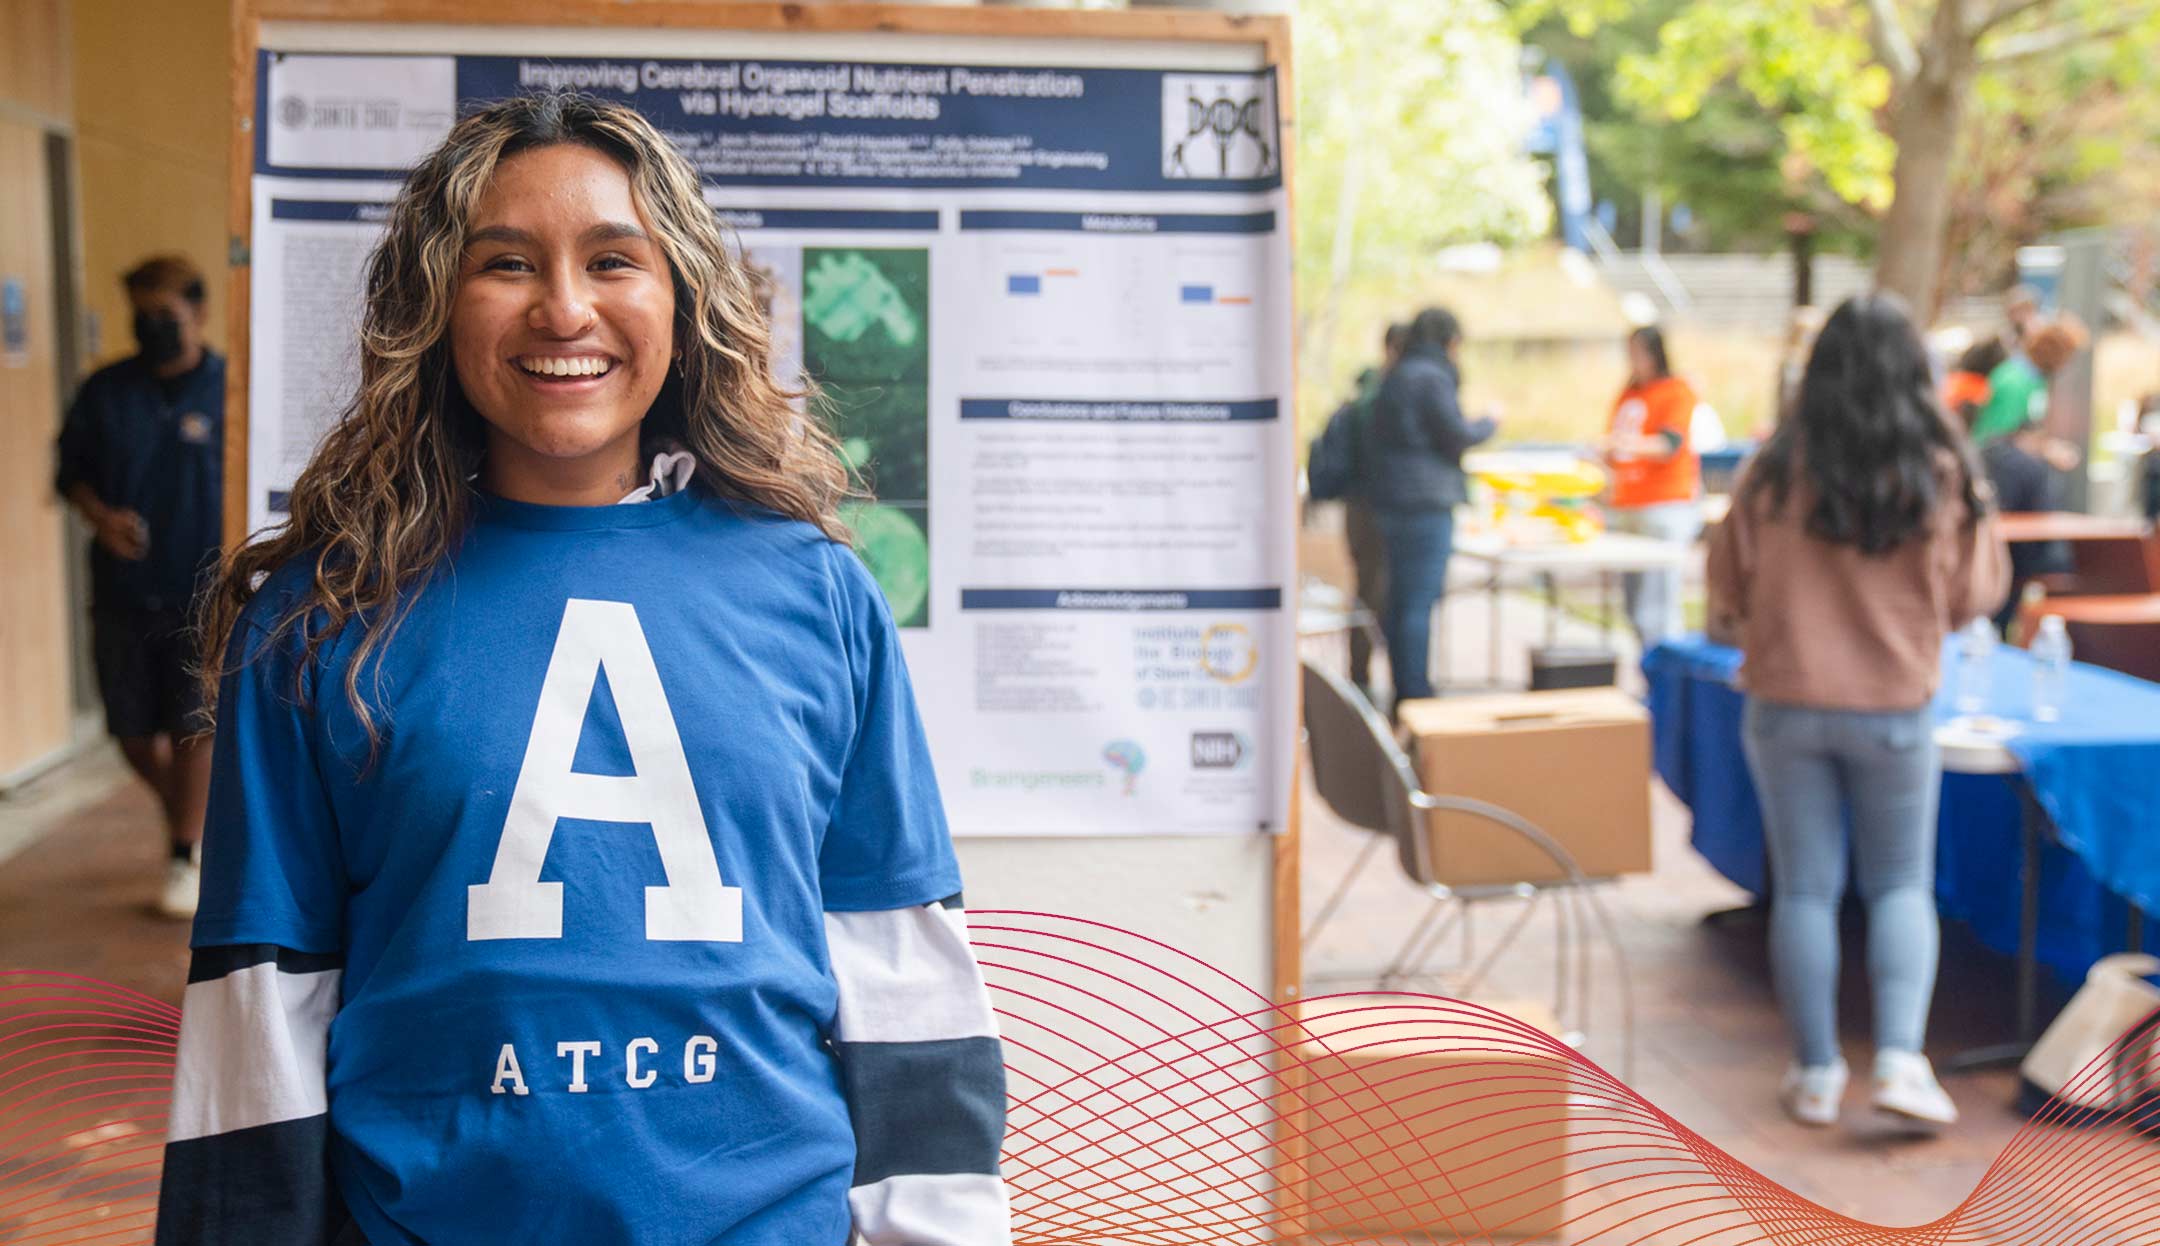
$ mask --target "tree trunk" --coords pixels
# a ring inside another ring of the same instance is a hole
[[[1304,377],[1330,378],[1337,319],[1355,262],[1358,215],[1360,207],[1365,146],[1355,144],[1348,153],[1338,193],[1334,236],[1331,244],[1328,282],[1301,340],[1304,347],[1300,365]]]
[[[1959,133],[1977,69],[1977,51],[1965,34],[1957,0],[1939,0],[1928,43],[1922,51],[1919,71],[1899,88],[1890,109],[1889,132],[1898,149],[1893,174],[1894,200],[1879,229],[1877,285],[1902,296],[1923,326],[1939,314],[1944,250],[1951,206],[1951,169]]]
[[[1793,270],[1792,279],[1792,304],[1794,308],[1813,306],[1815,301],[1814,280],[1814,224],[1798,214],[1789,214],[1787,226]]]

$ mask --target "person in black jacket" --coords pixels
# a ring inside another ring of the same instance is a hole
[[[1355,595],[1378,620],[1386,617],[1386,547],[1373,511],[1366,498],[1365,476],[1371,469],[1372,453],[1359,453],[1345,509],[1345,535],[1353,566]],[[1357,380],[1357,395],[1351,417],[1362,425],[1370,421],[1380,388],[1403,354],[1410,333],[1408,324],[1389,324],[1383,336],[1383,363],[1360,374]],[[1352,681],[1371,698],[1372,690],[1370,671],[1373,643],[1367,628],[1359,627],[1350,632],[1350,669]],[[1370,430],[1359,426],[1356,434],[1361,440]]]
[[[2147,395],[2141,404],[2139,431],[2147,438],[2149,446],[2140,460],[2140,500],[2141,510],[2148,522],[2160,522],[2160,394]]]
[[[1994,492],[1998,509],[2004,513],[2052,512],[2065,510],[2057,471],[2049,459],[2049,438],[2042,419],[2030,418],[2015,434],[1988,442],[1979,456]],[[2042,576],[2071,571],[2072,563],[2069,547],[2061,542],[2023,542],[2010,545],[2012,581],[2010,593],[1993,619],[1998,631],[2007,635],[2019,609],[2026,585]]]
[[[1363,498],[1372,510],[1385,546],[1388,588],[1383,623],[1397,701],[1433,695],[1429,672],[1432,613],[1443,595],[1452,548],[1454,508],[1467,500],[1467,481],[1460,462],[1464,452],[1491,437],[1498,427],[1495,418],[1466,419],[1460,406],[1458,356],[1463,331],[1457,318],[1448,309],[1426,308],[1412,322],[1403,360],[1385,376],[1374,404],[1368,444],[1375,450],[1363,473]]]

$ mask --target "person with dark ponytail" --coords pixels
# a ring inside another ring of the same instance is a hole
[[[1930,710],[1946,635],[2001,603],[2010,570],[1984,477],[1940,405],[1923,342],[1903,304],[1891,294],[1849,299],[1827,321],[1809,360],[1795,409],[1745,470],[1730,514],[1711,539],[1708,563],[1710,630],[1743,648],[1744,751],[1760,797],[1773,883],[1770,952],[1776,989],[1797,1050],[1780,1092],[1788,1112],[1804,1124],[1834,1123],[1848,1074],[1837,1040],[1838,914],[1850,858],[1867,906],[1875,1046],[1873,1105],[1880,1111],[1931,1127],[1955,1121],[1956,1110],[1922,1052],[1936,969],[1939,933],[1933,894],[1939,767]]]

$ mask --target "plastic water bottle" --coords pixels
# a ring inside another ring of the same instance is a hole
[[[1959,665],[1957,677],[1956,711],[1962,715],[1977,715],[1987,708],[1990,698],[1993,659],[1997,636],[1989,619],[1975,618],[1962,632],[1959,645]]]
[[[2048,614],[2042,617],[2038,632],[2030,647],[2030,653],[2033,660],[2032,713],[2035,722],[2054,722],[2060,717],[2069,667],[2072,659],[2072,648],[2063,617]]]

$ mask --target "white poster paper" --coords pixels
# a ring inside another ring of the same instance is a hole
[[[299,465],[351,396],[363,267],[403,168],[439,137],[459,107],[521,91],[574,87],[639,107],[701,168],[711,203],[770,289],[780,373],[814,377],[851,465],[875,496],[845,515],[899,622],[952,823],[961,835],[1247,833],[1285,826],[1295,707],[1288,253],[1273,75],[1124,68],[489,56],[266,54],[261,62],[251,345],[250,517],[274,522]]]

